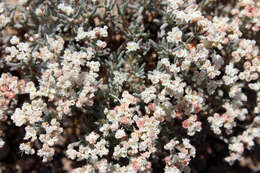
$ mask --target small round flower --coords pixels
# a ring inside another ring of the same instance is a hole
[[[91,132],[88,136],[85,137],[85,140],[89,142],[91,144],[95,144],[100,135],[99,135],[96,133],[95,132]]]
[[[168,34],[167,39],[169,43],[178,43],[180,42],[182,37],[182,33],[180,29],[177,27],[172,28],[172,31],[168,32]]]
[[[123,129],[119,129],[119,131],[118,129],[115,135],[115,138],[117,139],[124,138],[122,137],[126,136],[125,131]]]
[[[107,46],[106,42],[99,40],[97,40],[96,45],[101,48],[105,48]]]
[[[3,139],[1,137],[0,140],[0,148],[2,148],[3,147],[5,143]]]
[[[18,44],[20,40],[19,39],[17,36],[13,36],[10,41],[10,43],[14,45]]]
[[[66,4],[62,3],[58,5],[58,9],[65,13],[69,16],[73,14],[74,13],[74,9],[70,6],[68,5],[64,5]]]
[[[24,143],[20,144],[19,149],[24,152],[26,153],[24,154],[28,154],[32,155],[36,152],[35,151],[32,147],[30,142],[28,143]]]
[[[29,0],[20,0],[17,2],[21,5],[25,5],[28,1]]]
[[[73,148],[73,147],[70,143],[66,152],[67,156],[71,159],[74,160],[77,156],[78,152],[74,149]]]
[[[131,41],[132,42],[128,42],[127,45],[126,50],[127,48],[127,52],[131,52],[136,51],[139,49],[140,49],[139,44],[135,42]]]

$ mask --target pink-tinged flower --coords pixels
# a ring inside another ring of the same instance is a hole
[[[255,33],[259,31],[260,29],[260,27],[256,25],[255,24],[252,28],[252,29]]]
[[[137,120],[136,123],[138,128],[142,128],[144,125],[144,121],[142,120]]]
[[[147,134],[149,138],[154,138],[155,136],[155,134],[153,130],[151,129],[149,129],[147,133]]]
[[[249,4],[246,8],[246,9],[248,12],[248,17],[253,17],[257,14],[258,10],[257,8],[253,7],[250,5]]]
[[[198,121],[197,123],[196,121],[196,127],[199,128],[201,127],[202,123]]]
[[[184,113],[177,111],[176,112],[176,118],[181,119],[182,119],[182,114]]]
[[[3,73],[1,77],[5,82],[8,78],[8,74],[4,73]]]
[[[113,107],[115,108],[112,110],[117,111],[121,108],[119,106],[115,106],[117,107]]]
[[[147,162],[146,168],[149,170],[153,169],[152,168],[152,163],[151,162]]]
[[[133,164],[133,168],[137,171],[141,169],[141,167],[138,162],[137,160],[134,160],[132,164]]]
[[[171,160],[170,157],[165,157],[164,160],[167,165],[170,165],[171,164]]]
[[[8,99],[12,99],[15,98],[16,94],[15,94],[11,92],[5,92],[5,93],[8,98]]]
[[[162,122],[166,119],[162,116],[161,116],[157,118],[159,119],[158,120],[161,122]]]
[[[250,76],[251,80],[255,80],[259,79],[259,74],[258,73],[254,73]]]
[[[5,86],[1,86],[0,90],[4,92],[7,92],[8,90],[8,89],[7,85],[3,85]]]
[[[199,113],[202,109],[202,106],[199,104],[195,104],[194,109],[195,109],[195,113]]]
[[[197,115],[192,116],[192,119],[190,120],[195,121],[197,120]]]
[[[221,26],[221,31],[224,32],[225,32],[227,28],[225,27],[227,26]]]
[[[15,81],[19,79],[18,78],[17,76],[12,76],[11,81]]]
[[[225,122],[226,121],[230,118],[228,117],[230,117],[228,113],[224,113],[222,116]]]
[[[251,66],[251,63],[248,61],[246,61],[243,65],[244,69],[249,70]]]
[[[225,45],[227,45],[229,43],[229,39],[227,38],[225,38],[222,43]]]
[[[182,124],[182,127],[186,129],[188,129],[190,125],[190,122],[188,120],[184,120]]]
[[[154,111],[155,107],[155,104],[154,103],[150,103],[149,102],[148,107],[151,111]]]
[[[120,122],[123,124],[131,124],[131,120],[128,118],[124,116],[122,118],[121,116]]]

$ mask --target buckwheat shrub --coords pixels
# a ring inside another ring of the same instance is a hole
[[[256,139],[260,137],[260,83],[259,79],[260,67],[259,49],[260,3],[256,0],[223,1],[205,0],[147,0],[125,1],[107,0],[103,1],[65,0],[37,1],[20,0],[16,6],[6,2],[0,3],[0,44],[1,48],[0,63],[0,148],[9,145],[8,130],[14,126],[24,129],[24,136],[18,142],[20,153],[42,157],[42,162],[51,162],[59,154],[75,162],[82,161],[71,171],[76,173],[83,172],[119,172],[152,172],[158,170],[166,172],[193,172],[194,167],[189,163],[201,156],[203,144],[208,144],[211,136],[224,142],[226,149],[222,159],[231,165],[235,162],[243,159],[245,150],[252,150]]]

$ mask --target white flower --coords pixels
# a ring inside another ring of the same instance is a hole
[[[102,28],[98,27],[93,30],[97,30],[98,31],[100,36],[103,37],[107,37],[108,36],[108,32],[107,31],[108,27],[106,26],[105,26]]]
[[[25,114],[20,108],[16,108],[16,109],[14,113],[11,117],[11,118],[15,124],[15,125],[20,127],[21,126],[25,123],[26,123],[26,118],[25,120],[26,116]]]
[[[0,148],[2,148],[3,147],[5,143],[3,139],[1,137],[0,140]]]
[[[49,145],[47,146],[52,146],[56,143],[58,142],[58,138],[59,137],[48,134],[41,134],[39,138],[39,140],[43,143],[45,143]]]
[[[84,31],[83,27],[79,27],[78,29],[76,39],[75,37],[76,41],[78,41],[84,39],[86,36],[87,38],[87,32],[84,32]]]
[[[135,51],[141,48],[139,47],[138,43],[132,41],[127,43],[127,48],[126,46],[127,52],[129,52]]]
[[[164,168],[165,173],[181,173],[181,172],[178,168],[174,166],[170,167],[167,165],[166,164],[165,170]]]
[[[20,51],[29,52],[30,50],[30,44],[28,43],[20,42],[17,46],[17,47],[19,50]]]
[[[43,9],[39,8],[38,7],[35,11],[35,14],[38,16],[43,16],[44,12]]]
[[[3,13],[5,8],[4,5],[6,4],[2,2],[0,4],[0,13]]]
[[[25,5],[28,1],[29,0],[20,0],[17,2],[21,5]]]
[[[74,9],[70,6],[68,5],[64,5],[66,4],[62,3],[58,5],[58,9],[59,9],[65,13],[69,16],[73,14],[74,13]]]
[[[128,73],[116,71],[113,72],[114,78],[113,79],[113,83],[121,85],[126,81],[127,81],[128,77]]]
[[[11,20],[10,18],[5,16],[6,15],[1,14],[3,15],[0,15],[0,27],[2,27],[9,23]]]
[[[99,40],[97,40],[96,45],[101,48],[105,48],[106,46],[106,42]]]
[[[35,151],[31,146],[31,143],[22,143],[21,145],[20,143],[19,149],[24,152],[26,153],[24,154],[28,154],[32,155],[36,152]]]
[[[141,94],[141,96],[145,103],[148,103],[155,99],[156,97],[155,92],[156,94],[156,88],[153,86],[150,87],[145,89]]]
[[[71,144],[68,146],[68,148],[66,152],[67,156],[71,159],[74,160],[77,156],[78,152],[74,149],[73,148]]]
[[[37,137],[36,134],[37,134],[36,130],[32,127],[30,126],[28,126],[25,128],[26,134],[24,138],[24,140],[27,140],[31,138],[31,141],[35,141]]]
[[[239,71],[238,69],[234,68],[234,65],[232,64],[230,64],[226,66],[225,69],[225,73],[230,76],[231,76],[231,77],[236,75]]]
[[[55,151],[52,147],[51,149],[46,143],[44,145],[43,143],[43,148],[39,150],[38,149],[37,155],[41,157],[43,157],[43,162],[47,162],[47,161],[51,160],[54,155]]]
[[[20,40],[19,39],[17,36],[13,36],[10,41],[10,43],[14,45],[18,44]]]
[[[168,67],[170,66],[170,62],[169,62],[168,58],[164,58],[162,59],[161,59],[160,63],[165,66]]]
[[[94,72],[98,72],[99,71],[100,63],[97,61],[91,61],[87,63],[87,65],[90,69],[90,70]]]
[[[177,27],[172,28],[172,31],[168,32],[168,34],[167,39],[169,43],[178,43],[180,42],[182,37],[182,33],[180,29]]]
[[[6,52],[10,53],[10,57],[12,58],[16,56],[19,52],[16,48],[17,47],[11,46],[13,47],[8,47],[6,48]]]
[[[243,153],[244,149],[243,143],[236,141],[235,143],[231,144],[229,144],[229,150],[234,151],[239,153]]]
[[[93,132],[92,132],[87,136],[85,138],[86,142],[87,141],[91,144],[95,144],[97,139],[99,138],[99,135],[97,133]]]
[[[123,129],[119,129],[119,131],[118,129],[115,135],[115,138],[117,139],[124,138],[122,137],[126,136],[125,131]]]

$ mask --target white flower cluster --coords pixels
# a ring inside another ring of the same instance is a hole
[[[108,36],[108,30],[107,32],[108,27],[106,26],[102,27],[104,28],[98,27],[97,27],[92,30],[85,32],[83,27],[79,27],[78,31],[77,32],[77,37],[75,39],[78,41],[82,40],[86,38],[91,39],[89,40],[94,40],[98,38],[104,38]],[[98,43],[97,41],[97,45],[103,45],[101,44],[100,43],[101,39]]]
[[[24,103],[22,107],[22,109],[18,108],[17,107],[14,113],[11,118],[15,124],[17,126],[21,126],[27,123],[34,124],[38,122],[42,121],[42,116],[43,112],[46,108],[47,105],[40,99],[36,100],[33,100],[31,104],[27,103]]]
[[[64,4],[64,3],[60,3],[62,4],[59,4],[57,8],[69,16],[72,16],[70,15],[74,14],[74,10],[71,6],[67,5]]]
[[[0,140],[0,148],[2,148],[3,147],[5,143],[3,139],[1,137]]]
[[[189,140],[185,138],[183,139],[181,144],[180,141],[173,139],[167,144],[163,147],[167,150],[170,151],[170,156],[168,156],[164,159],[166,163],[165,172],[169,172],[173,170],[177,172],[186,172],[188,163],[189,163],[192,157],[195,157],[196,151],[196,149],[191,145]],[[176,166],[174,165],[178,165],[178,167]]]
[[[260,30],[260,3],[255,0],[223,1],[208,0],[199,2],[194,0],[168,0],[143,2],[139,0],[121,4],[116,1],[112,3],[76,1],[72,3],[66,1],[36,3],[28,0],[19,0],[19,7],[12,9],[0,2],[0,25],[1,45],[0,69],[1,73],[0,84],[0,149],[8,144],[8,132],[1,126],[8,127],[17,126],[25,131],[23,141],[18,147],[24,154],[41,156],[43,162],[50,162],[54,157],[56,152],[65,152],[69,159],[86,164],[71,171],[76,173],[85,172],[115,172],[122,173],[153,172],[158,165],[165,172],[190,172],[189,164],[196,155],[196,147],[201,147],[198,141],[199,134],[214,135],[226,143],[229,155],[224,159],[231,164],[242,159],[244,151],[252,149],[255,143],[255,139],[260,137],[260,85],[259,78],[260,70],[259,41],[257,37]],[[60,147],[68,149],[63,151]],[[161,159],[166,164],[161,164]],[[219,8],[222,4],[224,9]]]
[[[30,44],[29,42],[18,42],[20,41],[16,39],[14,35],[10,41],[13,45],[14,46],[8,47],[6,48],[6,52],[11,54],[5,57],[5,58],[7,62],[10,62],[18,60],[27,63],[30,59],[31,56],[30,55],[31,51]]]
[[[230,156],[226,157],[225,160],[231,163],[234,163],[234,161],[243,159],[242,158],[242,155],[245,149],[251,149],[254,145],[254,139],[260,137],[260,121],[259,117],[255,117],[252,124],[240,135],[233,137],[230,139],[229,144]]]
[[[182,33],[178,27],[174,27],[173,29],[172,27],[172,31],[168,32],[167,41],[170,43],[178,43],[180,42],[182,37]]]
[[[89,160],[90,162],[95,164],[99,157],[101,157],[107,155],[109,151],[108,150],[106,147],[107,146],[107,142],[103,139],[100,139],[102,140],[96,142],[91,145],[83,146],[85,145],[80,145],[77,143],[69,144],[66,153],[70,159],[74,159],[78,158],[78,160]],[[73,148],[77,146],[78,147],[78,151]],[[94,145],[94,149],[93,147]]]
[[[5,4],[1,3],[0,8],[0,28],[5,27],[9,22],[10,24],[11,20],[8,16],[3,13],[4,11],[4,5]]]
[[[127,48],[126,46],[127,52],[131,52],[136,51],[139,49],[140,49],[139,44],[135,42],[131,41],[127,43]]]

